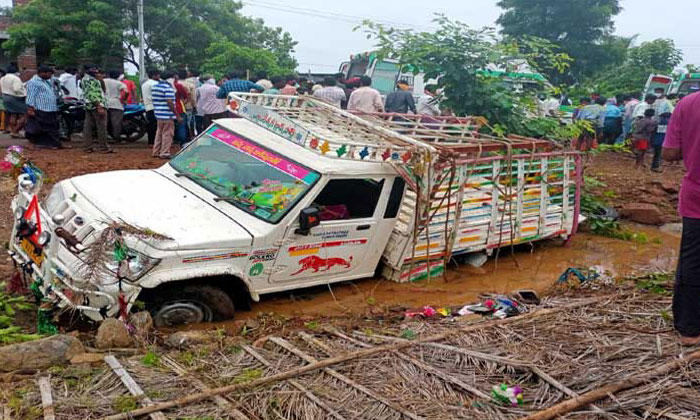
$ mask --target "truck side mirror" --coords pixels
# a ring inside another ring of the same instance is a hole
[[[305,236],[309,235],[311,229],[319,225],[320,223],[319,209],[315,207],[308,207],[301,210],[299,217],[299,223],[300,227],[294,231],[296,232],[294,233]]]

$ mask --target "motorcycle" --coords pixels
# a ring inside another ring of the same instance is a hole
[[[70,140],[72,133],[77,133],[82,131],[85,118],[85,105],[83,101],[75,98],[65,97],[59,107],[59,114],[63,128],[62,133],[63,140]],[[127,104],[124,108],[124,115],[122,123],[121,141],[128,142],[136,142],[146,134],[147,130],[146,110],[142,104]]]
[[[145,107],[141,104],[128,104],[124,106],[124,114],[122,124],[121,140],[128,142],[135,142],[144,136],[147,131],[147,123]]]
[[[76,98],[70,97],[64,97],[62,101],[59,104],[59,116],[61,128],[61,134],[62,140],[70,140],[72,133],[81,132],[83,127],[85,116],[85,107],[84,102]]]

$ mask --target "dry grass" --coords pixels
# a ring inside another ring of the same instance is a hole
[[[617,295],[593,305],[542,317],[525,318],[509,324],[453,335],[436,346],[430,343],[417,344],[401,351],[404,358],[391,351],[332,366],[332,370],[343,376],[342,380],[327,371],[314,371],[295,378],[296,383],[285,381],[223,396],[250,419],[330,419],[329,406],[337,418],[395,420],[413,415],[417,418],[516,419],[570,398],[562,388],[580,394],[617,380],[635,375],[677,357],[683,350],[670,330],[669,299],[652,295]],[[166,351],[144,364],[143,355],[123,360],[123,365],[153,401],[167,401],[198,391],[189,380],[194,377],[213,387],[245,382],[296,368],[307,362],[269,339],[256,349],[257,357],[228,339],[214,344],[184,351]],[[695,364],[655,381],[613,396],[565,417],[569,419],[636,419],[659,418],[659,413],[697,419],[700,412],[700,368]],[[76,367],[54,370],[53,384],[58,419],[95,418],[140,406],[141,402],[126,395],[126,390],[106,367],[78,371]],[[408,337],[415,337],[458,328],[465,320],[437,320],[375,324],[373,329],[345,330],[339,335],[322,327],[314,330],[312,335],[321,345],[301,338],[296,331],[286,331],[285,338],[295,348],[318,360]],[[524,389],[525,403],[517,407],[507,407],[474,395],[455,385],[458,380],[486,394],[499,383],[518,384]],[[231,418],[231,411],[208,400],[164,413],[169,418]],[[30,405],[38,403],[37,389],[28,386],[23,399]],[[187,375],[180,375],[161,359],[166,356],[187,370]],[[415,360],[440,370],[442,378],[421,367]],[[556,306],[569,300],[547,300],[542,306]],[[308,397],[308,392],[324,403],[324,408]],[[546,380],[537,372],[546,372],[552,379]]]

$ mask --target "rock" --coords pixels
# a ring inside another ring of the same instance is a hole
[[[675,182],[671,180],[667,179],[666,179],[662,181],[660,186],[666,193],[671,194],[678,194],[680,190],[679,185]]]
[[[682,232],[682,223],[668,223],[660,227],[661,231],[666,233],[678,236],[681,236]]]
[[[261,324],[260,320],[257,318],[250,318],[245,320],[244,326],[249,330],[254,330],[259,328]]]
[[[70,364],[86,364],[99,363],[103,362],[105,355],[101,353],[83,353],[75,356],[70,359]]]
[[[644,224],[655,225],[663,225],[665,222],[664,214],[656,205],[647,203],[627,203],[619,211],[620,216],[629,220]]]
[[[113,318],[107,318],[100,324],[95,341],[95,345],[97,349],[119,348],[128,347],[131,345],[132,341],[125,324],[120,320]]]
[[[209,335],[204,331],[193,330],[191,331],[179,331],[172,334],[164,341],[165,345],[174,348],[180,348],[205,343],[210,341]]]
[[[131,315],[129,322],[135,329],[137,334],[142,335],[148,334],[148,332],[152,330],[154,326],[153,320],[150,313],[146,311],[142,311]]]
[[[34,341],[21,343],[0,347],[0,371],[6,372],[24,369],[44,369],[56,365],[66,364],[74,357],[85,352],[83,345],[77,338],[67,335],[56,335],[49,337]]]

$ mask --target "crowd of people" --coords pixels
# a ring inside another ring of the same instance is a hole
[[[22,129],[26,138],[38,147],[54,149],[69,148],[64,142],[70,139],[70,133],[66,125],[66,121],[60,118],[59,111],[66,101],[82,99],[85,103],[85,123],[83,129],[87,152],[97,148],[103,152],[111,152],[107,137],[109,127],[109,134],[116,143],[121,140],[121,128],[125,104],[137,104],[139,100],[135,82],[126,79],[122,70],[112,70],[103,73],[96,65],[86,65],[80,70],[76,67],[68,67],[57,77],[55,67],[42,65],[30,80],[23,82],[18,68],[15,64],[9,64],[7,71],[0,69],[0,93],[2,97],[0,104],[0,122],[5,133],[14,138],[20,138]]]
[[[320,84],[294,76],[268,78],[266,74],[258,74],[251,80],[246,79],[246,72],[236,70],[217,81],[212,75],[201,75],[196,71],[167,71],[149,70],[149,80],[142,85],[143,100],[147,112],[149,144],[153,144],[153,157],[169,159],[173,142],[183,145],[215,120],[227,116],[226,100],[231,92],[253,92],[269,95],[310,96],[338,108],[360,113],[388,112],[393,113],[411,113],[432,116],[442,115],[438,103],[437,86],[428,85],[422,98],[415,102],[406,80],[398,81],[396,91],[389,94],[385,103],[379,91],[372,87],[372,78],[364,76],[344,80],[342,74],[326,77]]]
[[[354,77],[346,80],[342,74],[327,77],[318,84],[306,78],[293,76],[268,78],[263,72],[248,80],[247,72],[237,70],[217,80],[211,75],[201,75],[197,70],[149,70],[147,80],[141,84],[141,99],[135,82],[128,79],[121,70],[104,71],[97,65],[90,64],[80,67],[67,67],[60,72],[50,66],[40,66],[36,75],[26,82],[22,81],[17,65],[11,64],[6,71],[0,69],[0,124],[5,133],[15,138],[25,137],[38,147],[54,149],[69,148],[70,132],[60,114],[61,107],[68,101],[82,101],[85,113],[82,129],[84,151],[89,152],[114,153],[110,143],[121,142],[125,106],[142,101],[146,112],[148,142],[153,146],[153,157],[170,159],[173,142],[181,147],[215,120],[226,116],[226,99],[231,92],[254,92],[272,95],[307,95],[336,107],[359,113],[410,113],[431,116],[442,115],[438,102],[437,85],[426,86],[424,95],[416,101],[407,80],[399,80],[396,90],[383,99],[379,91],[372,87],[372,79],[366,76]]]
[[[643,167],[646,152],[651,149],[653,153],[651,171],[661,172],[662,154],[662,148],[667,127],[675,105],[681,98],[674,95],[666,95],[664,88],[656,88],[653,94],[648,94],[640,101],[641,93],[635,93],[623,96],[620,105],[616,97],[606,98],[596,93],[580,99],[580,106],[575,109],[573,119],[587,121],[591,124],[593,131],[586,131],[575,142],[573,146],[580,150],[589,150],[600,144],[621,144],[630,139],[636,158],[636,167]]]

